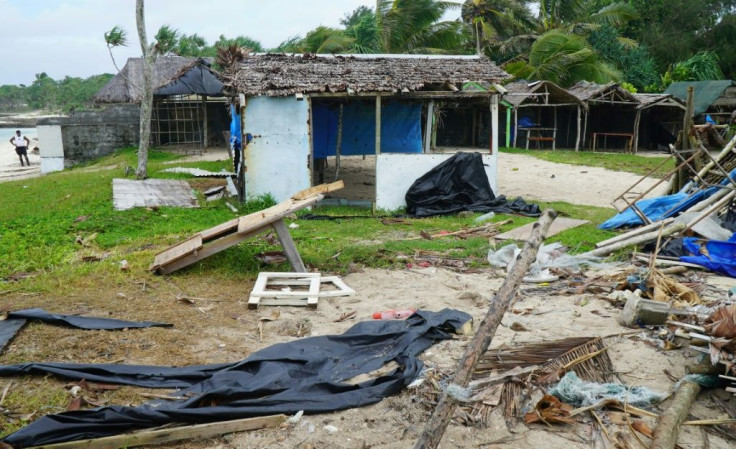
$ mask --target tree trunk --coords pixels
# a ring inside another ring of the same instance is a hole
[[[514,297],[523,277],[531,264],[535,261],[540,246],[551,224],[557,215],[554,210],[546,209],[537,223],[535,223],[530,236],[508,275],[492,301],[489,309],[473,338],[466,348],[465,353],[457,371],[452,379],[452,383],[461,387],[467,386],[478,362],[490,345],[497,328]],[[454,413],[455,407],[454,401],[445,390],[442,394],[436,407],[422,434],[414,447],[416,449],[433,449],[438,446]]]
[[[680,427],[687,417],[690,409],[701,389],[700,384],[686,380],[681,383],[669,408],[658,417],[657,424],[654,431],[650,449],[675,449]]]
[[[145,25],[144,10],[144,0],[136,0],[136,21],[137,27],[143,59],[143,80],[140,119],[140,135],[138,155],[138,166],[136,172],[137,179],[147,179],[147,172],[148,148],[150,140],[153,97],[153,67],[156,57],[154,49],[148,45]]]

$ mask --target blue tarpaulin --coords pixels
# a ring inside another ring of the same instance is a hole
[[[681,256],[679,261],[700,265],[705,267],[714,272],[736,278],[736,241],[735,234],[727,241],[703,240],[691,237],[683,239],[682,247],[686,252],[692,254],[688,256]]]
[[[679,213],[687,210],[694,205],[714,194],[719,189],[716,187],[712,187],[692,193],[687,193],[682,191],[672,195],[640,200],[636,202],[637,206],[648,219],[653,222],[678,215]],[[599,229],[615,229],[623,227],[638,226],[644,224],[640,217],[629,207],[622,212],[614,216],[600,225]],[[732,179],[736,178],[736,168],[729,173]],[[720,184],[724,186],[731,181],[725,178]]]
[[[381,106],[381,153],[422,153],[421,116],[421,105],[416,103],[406,103],[394,101]],[[375,154],[375,103],[352,101],[344,104],[341,155],[360,155]],[[313,145],[315,158],[324,158],[336,155],[336,146],[339,108],[339,104],[315,103],[313,107]]]

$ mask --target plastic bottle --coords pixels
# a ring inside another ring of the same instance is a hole
[[[380,312],[375,312],[373,315],[373,319],[382,320],[405,319],[412,315],[416,312],[416,309],[410,308],[411,309],[399,310],[391,310]]]
[[[490,212],[476,218],[474,221],[476,223],[481,223],[492,219],[496,216],[494,212]]]

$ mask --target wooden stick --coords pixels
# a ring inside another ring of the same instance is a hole
[[[660,235],[660,231],[655,231],[632,237],[632,238],[599,248],[585,253],[581,256],[603,257],[609,255],[617,250],[625,248],[629,246],[641,244],[655,239]],[[673,224],[668,226],[661,231],[661,236],[666,237],[682,230],[685,228],[685,224]]]
[[[499,324],[512,301],[521,282],[530,265],[535,261],[540,246],[550,226],[557,215],[554,210],[548,209],[541,214],[538,222],[534,224],[531,234],[522,251],[517,257],[516,262],[492,301],[488,311],[471,342],[467,347],[458,369],[452,380],[453,384],[462,387],[467,386],[478,362],[489,346]],[[441,440],[455,410],[455,403],[445,390],[442,394],[434,411],[423,432],[415,445],[415,449],[435,449]]]
[[[609,239],[600,242],[596,244],[596,248],[610,245],[618,242],[623,241],[635,236],[643,234],[650,231],[655,230],[662,224],[669,225],[674,221],[674,218],[668,218],[661,221],[657,221],[641,227],[632,230]]]
[[[684,380],[680,385],[670,406],[659,417],[653,433],[653,439],[649,449],[673,449],[675,448],[680,427],[685,420],[693,403],[701,389],[700,385],[692,381]]]
[[[280,426],[285,420],[287,415],[272,415],[268,416],[203,424],[138,432],[93,439],[82,440],[31,447],[26,449],[105,449],[123,447],[128,448],[183,440],[187,439],[209,437],[224,434]]]

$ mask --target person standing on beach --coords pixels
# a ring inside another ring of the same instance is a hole
[[[26,136],[22,135],[20,130],[17,130],[15,136],[10,139],[10,143],[11,143],[15,146],[15,150],[20,159],[21,166],[24,166],[23,158],[25,157],[25,163],[30,167],[30,163],[27,154],[28,145],[30,144],[30,140]]]

